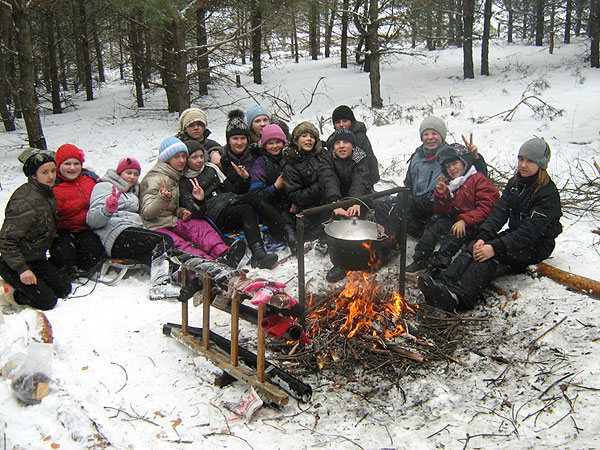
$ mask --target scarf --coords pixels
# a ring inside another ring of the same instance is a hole
[[[455,193],[467,180],[470,177],[478,171],[472,165],[469,170],[464,174],[450,181],[448,186],[452,198],[454,197]]]
[[[184,172],[184,176],[191,179],[196,177],[202,173],[206,167],[210,167],[214,169],[219,179],[220,183],[223,183],[227,178],[223,173],[218,166],[213,163],[209,162],[205,162],[201,169],[199,171],[195,171],[187,167]]]

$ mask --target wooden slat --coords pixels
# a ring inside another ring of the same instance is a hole
[[[210,347],[210,300],[211,282],[211,278],[205,274],[203,284],[204,291],[203,308],[203,344],[205,349],[208,350]]]
[[[258,309],[257,342],[257,377],[259,382],[263,383],[265,379],[265,330],[262,325],[262,322],[265,314],[266,308],[266,304],[261,304]]]

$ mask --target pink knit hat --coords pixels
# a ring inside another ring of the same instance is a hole
[[[128,169],[134,169],[138,171],[139,172],[141,172],[141,166],[137,159],[129,156],[125,157],[120,160],[117,168],[116,171],[119,175],[124,171]]]
[[[281,140],[285,144],[287,140],[286,136],[282,129],[276,124],[269,124],[263,128],[261,138],[260,144],[263,148],[269,140],[276,139]]]

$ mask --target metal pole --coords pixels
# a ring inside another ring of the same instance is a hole
[[[306,323],[306,316],[307,314],[305,300],[306,293],[305,292],[305,271],[304,248],[304,229],[305,225],[303,213],[298,213],[296,216],[297,249],[298,276],[297,278],[299,303],[303,312],[299,320],[300,325],[304,328]]]
[[[400,231],[400,252],[401,250],[399,265],[399,274],[398,287],[399,293],[403,298],[405,297],[406,271],[406,257],[407,235],[407,226],[406,215],[408,207],[408,191],[404,190],[401,195],[401,218],[402,216]]]

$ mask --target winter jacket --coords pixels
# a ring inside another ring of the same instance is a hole
[[[527,178],[521,178],[517,183],[514,177],[509,181],[500,199],[485,222],[481,226],[479,230],[478,239],[482,239],[493,247],[496,254],[500,256],[508,252],[517,252],[527,247],[535,246],[536,250],[535,260],[541,261],[549,256],[554,248],[556,237],[563,231],[559,219],[562,215],[559,193],[555,185],[551,180],[534,194],[533,186],[538,175]],[[498,235],[495,234],[508,222],[508,230]]]
[[[121,232],[130,227],[143,228],[144,224],[138,212],[139,206],[139,186],[131,186],[111,168],[104,176],[101,182],[97,184],[92,191],[89,210],[87,214],[87,222],[90,227],[99,237],[106,251],[107,255],[111,255],[112,246]],[[113,186],[118,192],[121,188],[123,191],[119,198],[118,207],[116,212],[112,213],[106,212],[106,200],[113,194]]]
[[[284,162],[282,154],[276,156],[269,154],[264,148],[259,148],[257,157],[249,171],[251,182],[249,191],[256,193],[260,197],[278,207],[289,204],[284,189],[279,190],[275,188],[274,184],[283,171]]]
[[[355,148],[351,156],[344,159],[341,159],[332,152],[326,151],[321,159],[319,170],[319,182],[324,194],[327,203],[335,202],[345,197],[359,197],[371,193],[368,174],[369,169],[366,154],[359,148]]]
[[[405,187],[409,188],[413,196],[426,197],[433,202],[433,192],[438,181],[438,177],[442,174],[442,169],[436,158],[438,152],[449,145],[444,141],[435,151],[431,152],[425,149],[423,145],[419,146],[410,158],[407,173],[404,182]]]
[[[57,211],[57,201],[53,192],[52,188],[33,179],[29,178],[27,183],[20,186],[11,196],[6,206],[4,223],[0,231],[0,254],[9,267],[20,274],[30,269],[27,262],[46,259],[46,252],[50,247],[56,235]]]
[[[320,205],[323,199],[321,188],[319,184],[319,168],[322,154],[319,147],[309,152],[304,151],[300,149],[294,144],[284,147],[283,155],[286,162],[283,169],[284,181],[284,189],[290,201],[302,209],[305,209]]]
[[[58,219],[57,228],[60,230],[66,230],[74,232],[89,230],[86,220],[86,216],[90,205],[90,199],[91,193],[98,180],[98,176],[94,173],[88,170],[83,170],[81,174],[74,180],[68,180],[58,174],[53,190],[57,200],[58,208]]]
[[[184,208],[179,207],[179,188],[178,184],[182,174],[165,162],[158,161],[155,165],[145,176],[140,184],[140,215],[146,228],[153,230],[160,228],[167,228],[174,227],[177,223],[177,219],[183,215]],[[163,197],[160,193],[161,188],[159,184],[167,181],[167,186],[172,195],[170,199]]]
[[[238,195],[234,193],[225,191],[225,188],[219,179],[216,171],[213,167],[204,166],[200,173],[186,169],[183,176],[180,181],[180,205],[185,208],[191,211],[193,218],[202,218],[206,216],[216,223],[223,209],[237,199]],[[191,178],[195,178],[204,191],[205,197],[203,201],[196,200],[192,195],[193,187],[191,182]]]
[[[443,195],[434,189],[434,198],[433,209],[435,214],[441,214],[456,217],[457,220],[463,219],[466,225],[471,227],[480,225],[489,215],[493,207],[499,201],[499,193],[495,186],[481,173],[475,172],[468,178],[460,188],[455,191],[453,198],[448,190]]]
[[[190,140],[195,140],[201,144],[202,144],[207,154],[214,148],[220,147],[220,144],[214,140],[207,138],[211,135],[211,131],[205,128],[203,139],[201,140],[197,140],[188,135],[185,131],[183,132],[179,132],[176,137],[180,139],[184,143]]]
[[[219,151],[221,158],[220,166],[223,173],[226,175],[227,179],[224,183],[227,191],[242,194],[248,192],[250,187],[250,178],[245,180],[237,174],[231,163],[233,162],[237,165],[243,165],[246,169],[249,172],[256,158],[256,154],[259,147],[255,144],[249,144],[246,148],[240,155],[235,154],[231,149],[229,145],[220,148]]]
[[[350,129],[356,137],[356,147],[360,148],[366,153],[369,171],[368,180],[370,185],[373,186],[380,180],[378,161],[373,151],[371,143],[366,134],[367,130],[366,125],[362,122],[358,121],[354,121],[351,126]],[[330,140],[333,134],[328,139],[327,146],[330,151],[333,151],[333,147],[330,143]]]

